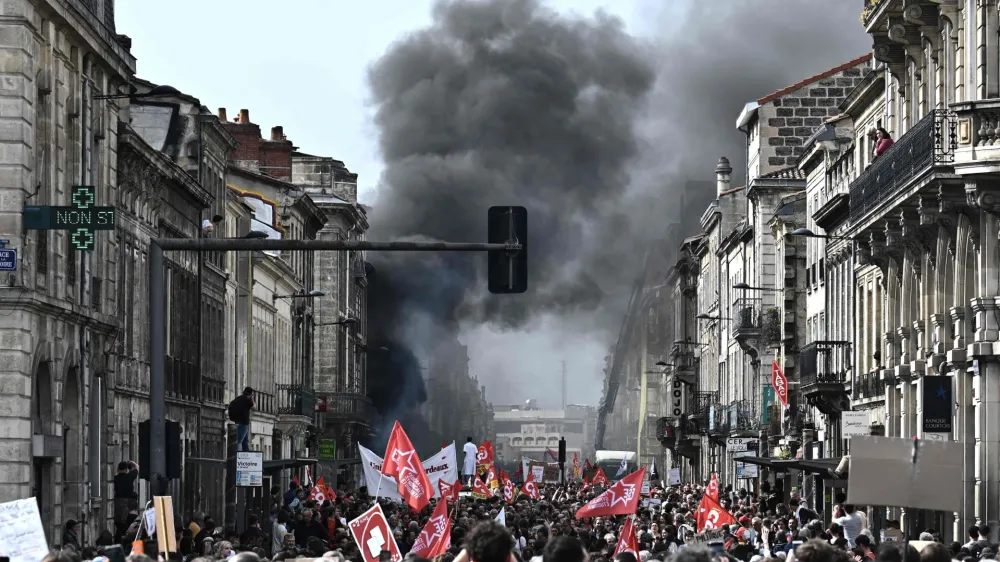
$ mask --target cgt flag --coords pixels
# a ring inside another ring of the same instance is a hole
[[[719,485],[717,475],[716,473],[712,473],[710,482],[706,488],[705,494],[715,502],[719,502]]]
[[[382,467],[382,474],[393,477],[397,480],[399,493],[407,504],[416,512],[422,510],[434,496],[434,490],[422,464],[419,459],[414,448],[398,420],[394,426],[389,439]]]
[[[636,513],[641,497],[641,490],[647,468],[644,467],[618,481],[600,495],[593,499],[576,512],[576,518],[580,519],[588,517],[593,517],[617,515],[630,515]]]
[[[696,517],[696,523],[699,533],[712,529],[719,529],[726,525],[732,525],[738,522],[731,513],[726,510],[715,500],[705,494],[702,498]]]
[[[382,558],[382,552],[388,552],[388,560],[392,562],[402,562],[402,557],[392,531],[382,510],[380,505],[376,504],[357,518],[349,522],[348,525],[351,535],[359,549],[364,562],[380,562]]]
[[[534,480],[534,475],[530,473],[521,490],[522,494],[527,496],[534,500],[540,500],[540,492],[537,484]]]
[[[620,552],[630,552],[637,557],[639,553],[639,548],[636,531],[632,517],[628,517],[622,527],[613,557],[617,557]]]
[[[451,521],[447,513],[447,501],[442,500],[438,502],[431,516],[409,551],[420,558],[431,559],[446,552],[450,547]]]
[[[478,449],[476,461],[477,465],[477,473],[483,473],[494,461],[494,446],[491,441],[487,440],[480,445]]]

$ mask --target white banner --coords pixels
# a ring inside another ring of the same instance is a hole
[[[501,508],[501,509],[497,516],[496,516],[494,520],[502,525],[506,526],[505,515],[505,506]]]
[[[383,475],[381,473],[383,459],[370,450],[359,445],[368,493],[374,496],[377,490],[379,497],[396,500],[402,500],[395,478]],[[459,466],[457,462],[455,445],[454,442],[432,457],[422,462],[423,466],[430,480],[435,499],[440,497],[438,482],[443,479],[447,482],[452,483],[459,480]]]

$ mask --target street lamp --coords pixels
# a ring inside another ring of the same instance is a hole
[[[744,282],[738,282],[731,287],[735,289],[746,290],[758,291],[767,292],[783,292],[787,290],[783,288],[767,288],[750,286],[750,285]]]
[[[325,293],[322,291],[316,290],[312,290],[307,293],[299,293],[284,295],[272,295],[273,302],[275,302],[279,299],[290,298],[316,298],[325,296]]]
[[[357,318],[350,317],[337,321],[333,322],[319,323],[315,323],[313,327],[334,326],[342,325],[345,326],[349,326],[357,324],[359,321]]]
[[[854,239],[850,237],[834,236],[836,235],[819,234],[815,233],[809,229],[805,228],[799,228],[794,230],[789,235],[799,237],[817,238],[835,240],[853,241]]]
[[[688,340],[675,340],[673,345],[690,345],[707,346],[710,344],[700,342],[696,342]]]
[[[699,314],[694,318],[701,320],[711,321],[724,320],[732,320],[731,318],[718,316],[713,316],[708,314]]]

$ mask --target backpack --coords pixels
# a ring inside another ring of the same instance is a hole
[[[242,407],[241,400],[242,396],[235,398],[229,405],[228,410],[228,419],[232,422],[237,423],[236,417],[240,416],[242,412]]]

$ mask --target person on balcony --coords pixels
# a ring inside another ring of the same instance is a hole
[[[229,406],[229,419],[236,424],[237,434],[236,450],[245,452],[250,450],[249,445],[250,414],[255,405],[253,398],[254,390],[250,387],[246,387],[241,395],[234,399]]]
[[[874,159],[877,159],[891,147],[894,143],[894,142],[890,134],[882,127],[877,127],[875,134],[875,140]]]

